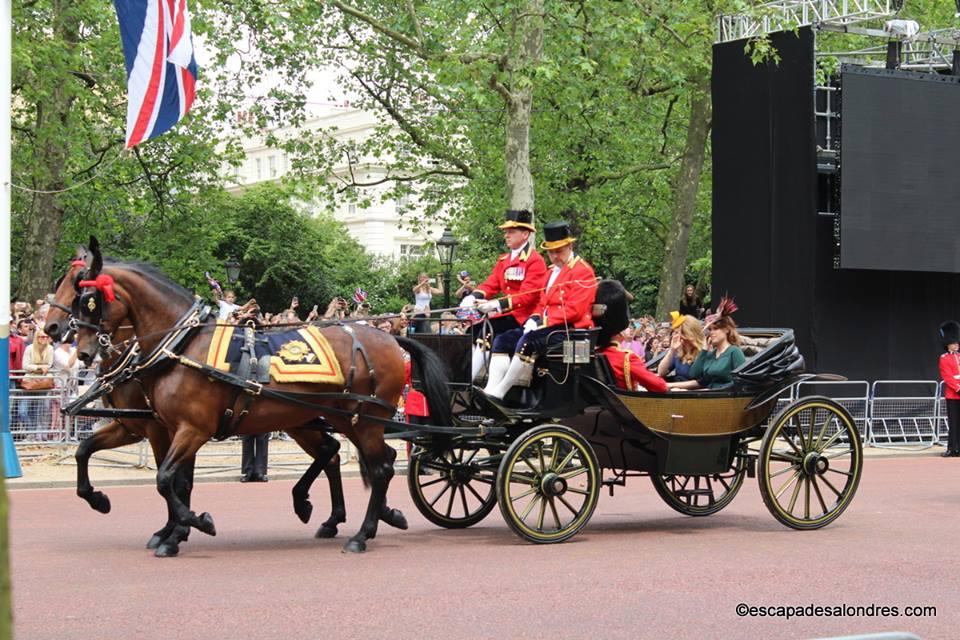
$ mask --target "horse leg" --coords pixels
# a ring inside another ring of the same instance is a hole
[[[391,509],[386,503],[386,497],[381,509],[380,519],[387,524],[395,528],[403,530],[408,529],[408,524],[406,519],[402,512],[398,509]],[[397,453],[395,449],[391,446],[386,446],[386,451],[388,458],[389,468],[393,471]]]
[[[186,527],[193,527],[211,536],[217,534],[212,518],[207,512],[198,516],[189,508],[189,496],[192,486],[190,482],[191,474],[190,466],[199,448],[208,440],[209,436],[190,426],[181,424],[174,437],[169,450],[158,470],[157,479],[158,492],[165,498],[177,524]],[[156,556],[175,555],[177,550],[161,545],[156,552]]]
[[[364,520],[358,533],[351,537],[343,548],[344,552],[359,553],[366,551],[366,541],[375,537],[379,520],[384,512],[387,489],[394,474],[392,461],[395,455],[391,456],[388,452],[389,447],[383,439],[383,425],[359,424],[347,430],[347,434],[366,460],[367,473],[371,488],[371,494]]]
[[[326,471],[329,480],[332,510],[330,517],[321,525],[315,536],[319,538],[329,538],[337,535],[337,525],[346,521],[345,510],[340,472],[339,441],[326,433],[313,430],[302,429],[288,432],[308,454],[313,457],[314,461],[294,487],[292,492],[295,511],[302,522],[307,523],[312,513],[312,505],[309,500],[309,489],[321,471]]]
[[[156,549],[155,554],[159,557],[172,557],[178,555],[180,543],[187,541],[191,530],[190,526],[178,524],[173,514],[170,518],[166,527],[168,534],[163,536],[155,547],[147,547]],[[177,475],[175,482],[175,490],[179,499],[189,510],[194,479],[195,456],[184,463],[181,470]],[[162,530],[155,535],[161,534]]]
[[[106,449],[111,449],[140,441],[142,437],[131,433],[118,421],[113,421],[103,427],[79,444],[75,454],[77,465],[77,495],[86,501],[95,510],[101,513],[106,514],[110,512],[111,506],[109,498],[104,493],[94,490],[89,478],[89,459],[95,452]]]

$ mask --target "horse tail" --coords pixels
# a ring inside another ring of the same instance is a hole
[[[440,426],[450,426],[453,421],[449,392],[449,376],[446,365],[434,351],[413,340],[398,336],[394,336],[400,346],[409,353],[414,363],[418,366],[424,394],[427,400],[430,415],[429,419],[430,423]]]
[[[358,448],[357,453],[358,465],[361,478],[363,482],[365,488],[369,489],[371,485],[370,482],[369,475],[366,462],[362,453]]]

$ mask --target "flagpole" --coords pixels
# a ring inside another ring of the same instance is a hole
[[[22,472],[9,427],[10,420],[9,357],[10,310],[11,290],[10,284],[11,264],[10,239],[11,229],[11,143],[12,57],[12,0],[0,0],[0,405],[0,459],[5,477],[10,478],[20,477]]]

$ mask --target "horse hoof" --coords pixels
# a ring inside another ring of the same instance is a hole
[[[165,536],[155,533],[146,544],[146,549],[153,550],[157,549],[165,538]]]
[[[382,521],[395,528],[402,530],[408,529],[408,523],[405,517],[399,509],[387,509],[383,514]]]
[[[104,493],[97,491],[91,494],[87,500],[89,504],[94,510],[103,514],[108,514],[111,509],[111,504],[109,499]]]
[[[196,528],[202,532],[212,536],[216,536],[216,531],[212,516],[207,512],[203,512],[197,519]]]
[[[312,503],[308,500],[295,502],[294,507],[295,512],[298,517],[304,524],[308,523],[311,517],[313,508]]]
[[[155,557],[176,557],[179,552],[179,545],[164,542],[157,547],[154,553]]]
[[[351,539],[345,545],[342,550],[343,553],[364,553],[366,550],[366,544],[364,541]]]
[[[323,539],[327,539],[336,537],[338,530],[337,526],[332,526],[325,523],[319,527],[315,535],[315,538]]]

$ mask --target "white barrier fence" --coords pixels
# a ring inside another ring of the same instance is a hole
[[[945,443],[948,432],[942,382],[926,380],[883,380],[871,383],[866,381],[827,381],[801,382],[784,391],[778,400],[777,412],[795,400],[814,395],[826,396],[838,402],[850,412],[866,445],[880,447],[928,447]],[[76,380],[56,377],[54,389],[39,391],[26,391],[20,388],[22,374],[11,376],[10,426],[14,442],[20,445],[34,445],[76,443],[88,437],[105,419],[62,416],[59,408],[77,396],[79,390]],[[213,449],[200,452],[199,467],[216,468],[215,458],[231,454]],[[152,456],[144,443],[136,454],[136,466],[153,466]],[[357,457],[348,442],[342,441],[341,455],[343,463]],[[290,461],[295,466],[302,466],[306,461]],[[285,439],[285,435],[275,434],[274,438]]]

